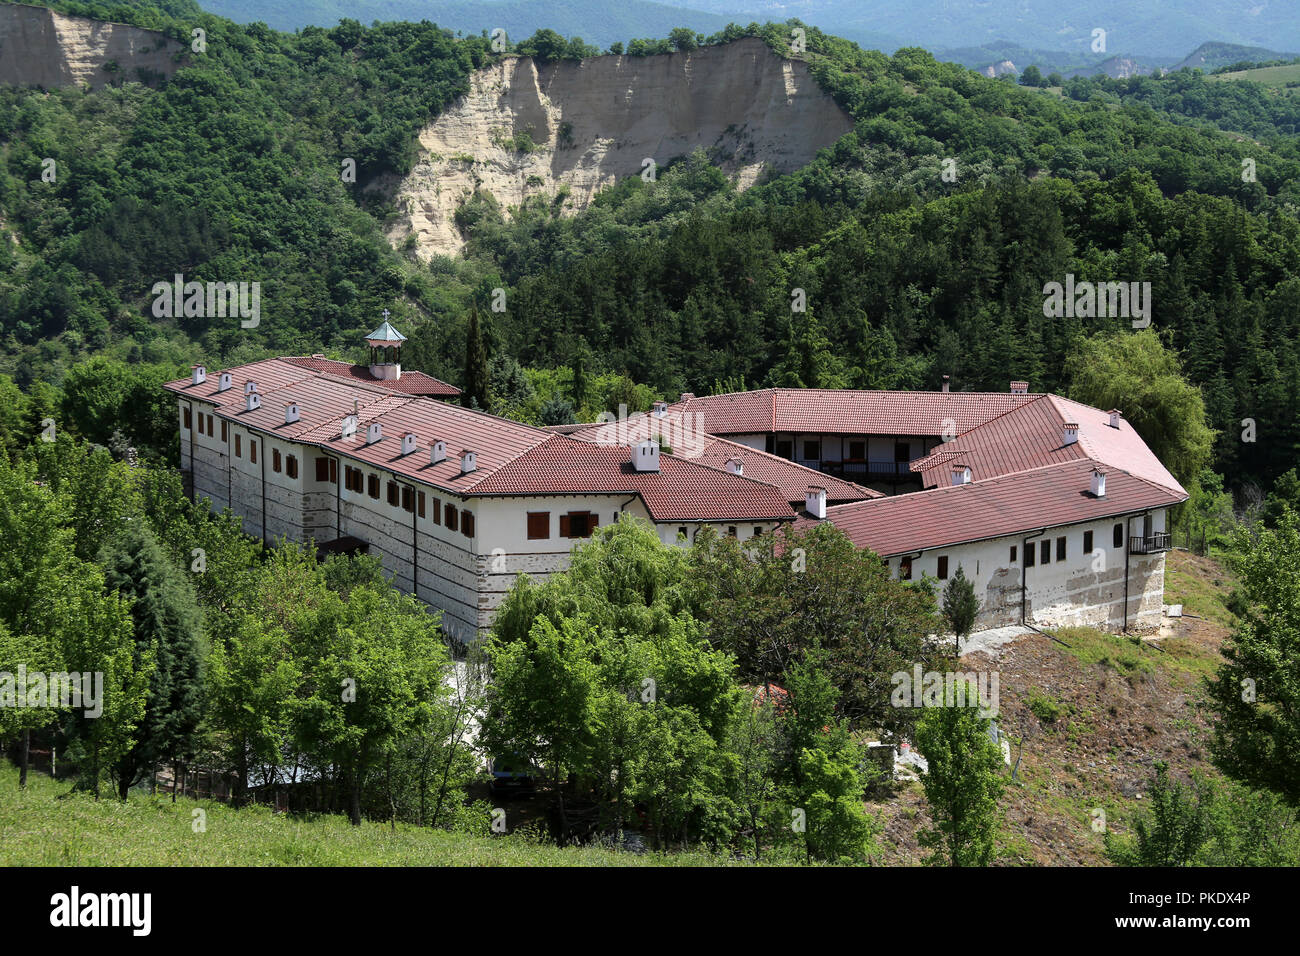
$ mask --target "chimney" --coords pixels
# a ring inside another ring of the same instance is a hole
[[[1109,423],[1110,427],[1118,429],[1120,426],[1122,415],[1121,411],[1117,409],[1113,409],[1109,411]]]
[[[407,432],[402,436],[401,445],[401,455],[408,455],[416,450],[417,439],[415,433],[411,432]]]
[[[1010,384],[1010,393],[1014,395],[1026,395],[1028,390],[1028,383],[1024,381],[1012,381]]]
[[[221,372],[219,376],[218,388],[217,392],[223,392],[230,389],[232,385],[232,378],[231,373],[227,371],[228,372]]]
[[[953,463],[952,468],[952,480],[951,482],[953,486],[965,485],[971,482],[972,476],[970,467],[964,464]]]
[[[247,395],[251,393],[257,392],[258,388],[256,381],[248,380],[244,387],[244,394]]]
[[[943,393],[948,393],[950,389],[950,376],[946,374],[942,378],[942,385],[941,389]]]
[[[261,400],[260,394],[255,391],[246,392],[246,410],[251,411],[260,408]]]
[[[202,365],[194,365],[192,368],[192,384],[197,385],[203,384],[206,380],[206,367]]]
[[[635,470],[639,472],[660,472],[660,447],[658,443],[652,440],[647,439],[639,442],[634,446],[632,459]]]
[[[300,421],[300,410],[297,402],[284,405],[284,416],[285,424],[291,424]]]
[[[744,470],[743,460],[737,457],[729,458],[726,464],[727,471],[734,475],[743,476]]]
[[[695,399],[695,394],[691,392],[682,392],[680,395],[680,401],[686,401]]]
[[[1098,468],[1093,469],[1091,481],[1091,494],[1097,498],[1104,498],[1106,493],[1106,472]]]
[[[806,511],[814,518],[821,520],[826,519],[827,493],[825,488],[818,486],[809,486],[806,495]]]
[[[1076,423],[1065,423],[1063,427],[1063,445],[1068,446],[1077,442],[1078,438],[1079,425]]]
[[[357,415],[346,416],[342,421],[341,430],[341,438],[345,439],[355,435],[358,425]]]
[[[657,401],[653,403],[653,411],[656,418],[662,418],[666,416],[667,410],[667,403],[663,401]]]
[[[430,463],[436,465],[446,459],[446,444],[444,440],[435,440],[432,445],[430,456]]]
[[[366,436],[366,445],[374,444],[382,439],[382,425],[376,422],[373,422],[368,425]]]
[[[472,451],[467,449],[461,451],[461,474],[468,474],[476,470],[476,454]]]

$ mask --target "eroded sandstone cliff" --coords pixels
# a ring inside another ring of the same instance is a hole
[[[702,147],[743,189],[753,184],[766,167],[782,173],[799,168],[853,127],[850,117],[819,87],[803,62],[779,58],[760,39],[747,39],[684,53],[644,57],[610,56],[537,65],[531,58],[508,58],[471,76],[471,90],[420,133],[421,158],[410,175],[397,184],[380,184],[394,190],[400,217],[389,227],[389,238],[397,244],[413,234],[421,257],[458,252],[464,241],[453,219],[457,208],[478,189],[490,193],[507,209],[536,194],[552,196],[563,186],[570,191],[564,210],[571,214],[587,207],[597,191],[621,178],[641,173],[647,158],[659,165]]]
[[[49,89],[85,83],[97,88],[113,82],[148,80],[158,75],[169,76],[179,67],[173,54],[187,48],[160,33],[128,25],[64,15],[43,7],[3,4],[0,8],[0,83]]]

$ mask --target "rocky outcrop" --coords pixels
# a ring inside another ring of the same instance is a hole
[[[751,38],[683,53],[642,57],[606,55],[579,61],[538,64],[530,58],[507,58],[472,75],[470,91],[420,133],[421,159],[402,182],[377,185],[393,191],[399,216],[389,229],[389,239],[398,244],[414,234],[416,251],[423,257],[457,252],[465,242],[453,218],[460,205],[476,191],[488,192],[507,210],[534,195],[552,196],[566,188],[565,213],[584,210],[598,191],[621,178],[642,173],[648,159],[659,166],[701,148],[744,189],[768,169],[783,173],[797,169],[852,128],[852,120],[817,84],[805,63],[776,56],[761,40]]]
[[[64,15],[43,7],[3,4],[0,8],[0,83],[49,89],[84,84],[96,88],[121,81],[150,81],[160,76],[171,76],[179,66],[173,55],[188,48],[158,32],[122,24]]]

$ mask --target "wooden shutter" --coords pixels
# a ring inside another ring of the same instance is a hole
[[[329,472],[329,459],[322,457],[315,458],[315,480],[319,482],[324,482],[328,480]]]
[[[560,533],[560,537],[571,537],[570,530],[570,516],[567,514],[562,514],[559,519]]]
[[[527,539],[548,539],[550,535],[549,512],[528,512],[527,517]]]
[[[420,518],[424,518],[426,514],[426,493],[420,490],[417,494],[417,513]]]
[[[475,521],[474,514],[470,512],[463,512],[461,516],[461,529],[463,534],[467,537],[474,538],[475,530]]]

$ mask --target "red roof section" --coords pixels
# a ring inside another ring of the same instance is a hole
[[[945,434],[945,422],[951,423],[946,433],[957,434],[1000,415],[1038,396],[980,392],[921,392],[779,388],[688,398],[671,406],[671,410],[699,414],[702,429],[713,436],[774,432],[938,436]]]
[[[377,385],[387,390],[406,394],[445,397],[454,397],[461,395],[461,389],[419,371],[403,370],[399,380],[377,380],[366,365],[357,365],[314,355],[302,357],[281,357],[281,361],[300,367],[338,377]]]
[[[868,548],[885,557],[1104,518],[1175,505],[1187,495],[1123,471],[1108,473],[1105,498],[1095,498],[1089,491],[1094,464],[1087,459],[1049,465],[980,481],[828,508],[827,519],[850,538],[857,547]],[[807,527],[818,522],[801,516],[795,527]]]

